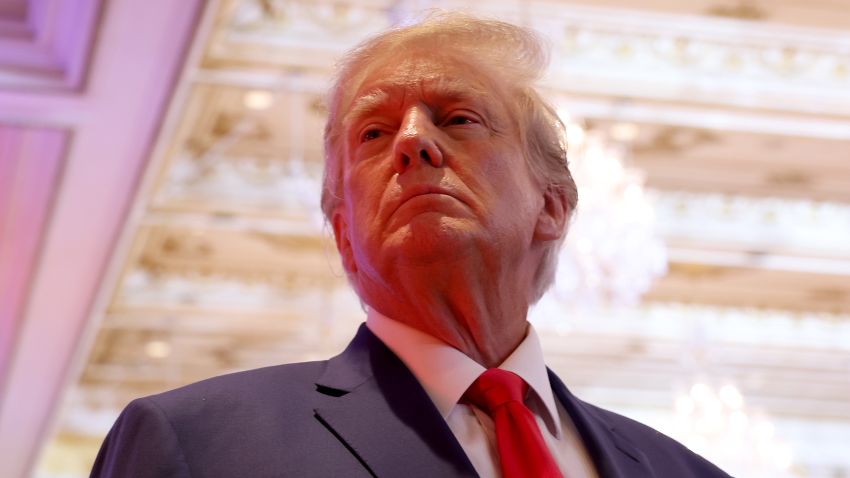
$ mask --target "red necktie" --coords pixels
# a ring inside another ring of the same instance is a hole
[[[523,403],[528,390],[528,384],[519,376],[509,371],[493,368],[482,373],[469,388],[464,395],[468,401],[487,413],[494,421],[501,466],[504,478],[563,478],[556,462],[549,452],[533,414]]]

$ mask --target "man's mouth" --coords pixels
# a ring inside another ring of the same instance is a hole
[[[414,186],[406,188],[403,192],[401,198],[393,212],[394,213],[404,204],[412,199],[423,196],[440,195],[450,197],[464,204],[467,204],[455,192],[441,186],[427,185],[422,185],[420,186]]]

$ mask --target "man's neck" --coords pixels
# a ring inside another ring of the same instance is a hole
[[[494,271],[490,274],[479,274],[484,268],[456,267],[441,267],[437,270],[402,273],[393,278],[392,294],[382,293],[377,295],[371,287],[361,288],[361,294],[369,305],[385,315],[441,340],[462,352],[485,367],[494,367],[506,359],[526,336],[528,301],[523,284],[523,275],[514,269],[513,274],[506,270]]]

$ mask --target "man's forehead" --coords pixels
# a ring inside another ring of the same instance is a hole
[[[407,61],[397,66],[385,65],[374,69],[368,74],[354,94],[344,115],[343,122],[347,122],[384,106],[390,106],[395,103],[401,104],[412,95],[427,101],[464,101],[477,102],[494,95],[492,91],[480,78],[471,74],[475,69],[470,66],[465,68],[452,62],[436,60],[413,62]]]
[[[398,101],[411,93],[427,99],[471,100],[487,96],[487,90],[482,84],[460,77],[440,75],[435,75],[430,77],[407,81],[398,82],[391,79],[369,84],[364,84],[354,97],[352,104],[352,109],[359,104],[367,104],[378,102]]]

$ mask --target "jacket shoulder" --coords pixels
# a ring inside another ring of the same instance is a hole
[[[309,394],[315,391],[315,382],[324,370],[328,361],[317,361],[272,366],[221,375],[196,382],[178,388],[139,399],[152,401],[163,408],[188,401],[203,401],[214,400],[225,401],[236,400],[241,401],[262,400],[272,395],[280,397],[296,394]]]
[[[325,370],[326,362],[309,362],[269,367],[215,377],[162,393],[133,400],[119,416],[102,445],[92,471],[91,477],[188,478],[192,476],[244,476],[245,470],[251,470],[251,477],[280,476],[281,470],[287,470],[286,476],[343,476],[348,469],[358,469],[357,459],[347,451],[344,445],[315,418],[315,409],[335,398],[317,391],[316,381]]]

